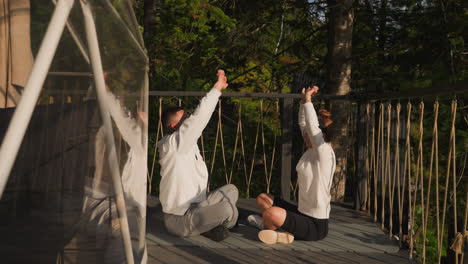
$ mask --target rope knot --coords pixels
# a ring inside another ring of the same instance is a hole
[[[465,232],[458,232],[450,248],[452,250],[458,254],[462,254],[464,250],[464,245],[465,241],[468,241],[468,231],[463,231]]]

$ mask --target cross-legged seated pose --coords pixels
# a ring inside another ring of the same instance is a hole
[[[329,118],[331,114],[325,110],[320,110],[318,118],[311,100],[318,91],[318,87],[302,89],[303,98],[301,102],[299,113],[299,125],[307,147],[307,151],[302,156],[296,168],[298,175],[299,197],[297,206],[267,194],[260,194],[257,198],[257,204],[264,216],[250,215],[247,221],[263,230],[259,232],[259,239],[264,242],[270,244],[278,242],[291,243],[295,239],[313,241],[324,239],[328,233],[328,221],[330,210],[330,190],[335,169],[335,156],[331,144],[331,133],[329,129],[332,122]],[[276,232],[277,228],[286,232]]]
[[[218,80],[211,90],[201,101],[194,113],[189,117],[181,107],[173,107],[165,110],[162,116],[162,122],[168,134],[158,142],[161,169],[160,198],[164,215],[165,226],[170,233],[177,236],[191,236],[201,234],[206,236],[215,241],[221,241],[229,235],[228,229],[234,227],[237,221],[238,213],[236,206],[238,198],[238,190],[233,184],[226,185],[207,194],[206,190],[208,179],[208,171],[197,144],[198,140],[211,117],[222,91],[227,88],[228,84],[224,71],[218,70]]]

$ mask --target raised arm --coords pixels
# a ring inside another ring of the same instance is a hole
[[[318,92],[319,88],[315,86],[312,88],[303,89],[302,94],[303,94],[303,98],[301,106],[304,112],[305,125],[305,129],[314,147],[318,147],[325,143],[322,131],[320,127],[317,115],[314,107],[312,103],[312,97]]]
[[[306,129],[307,133],[309,136],[314,147],[318,147],[323,144],[325,143],[322,131],[319,127],[319,124],[316,112],[312,103],[308,102],[303,105],[305,114],[306,125]]]
[[[303,103],[301,102],[299,107],[299,111],[298,122],[301,132],[302,136],[304,133],[304,132],[306,125],[305,115],[304,110]]]
[[[140,126],[138,124],[136,119],[131,117],[126,113],[125,113],[119,100],[113,93],[108,90],[106,94],[106,101],[110,114],[116,125],[124,141],[128,143],[131,148],[142,148],[143,146],[141,137],[142,135]]]
[[[222,90],[226,89],[228,85],[226,76],[223,70],[218,70],[217,77],[218,75],[218,80],[208,94],[201,100],[199,105],[192,115],[184,121],[177,131],[173,135],[172,144],[176,144],[178,152],[187,152],[196,144],[204,129],[208,123],[217,104]]]

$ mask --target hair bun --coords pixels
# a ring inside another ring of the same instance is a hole
[[[333,115],[330,112],[325,109],[320,109],[319,111],[319,115],[323,118],[327,119],[331,117]]]
[[[333,115],[330,112],[325,109],[320,109],[319,111],[319,115],[323,120],[323,124],[326,128],[334,122],[329,118]]]

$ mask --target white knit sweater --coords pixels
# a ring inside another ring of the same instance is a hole
[[[206,199],[206,190],[208,179],[208,171],[205,163],[200,153],[197,143],[198,140],[209,121],[216,106],[221,93],[219,90],[213,89],[201,100],[199,105],[193,114],[185,120],[177,131],[170,135],[166,136],[158,142],[158,147],[160,158],[159,162],[161,166],[160,199],[163,212],[183,216],[192,203],[198,203]]]
[[[302,156],[296,167],[298,174],[299,197],[298,204],[298,210],[302,213],[318,219],[328,219],[330,211],[330,202],[331,198],[330,191],[336,164],[334,152],[330,144],[325,142],[313,104],[309,103],[301,104],[299,112],[299,125],[303,134],[307,132],[313,147],[308,149]]]

